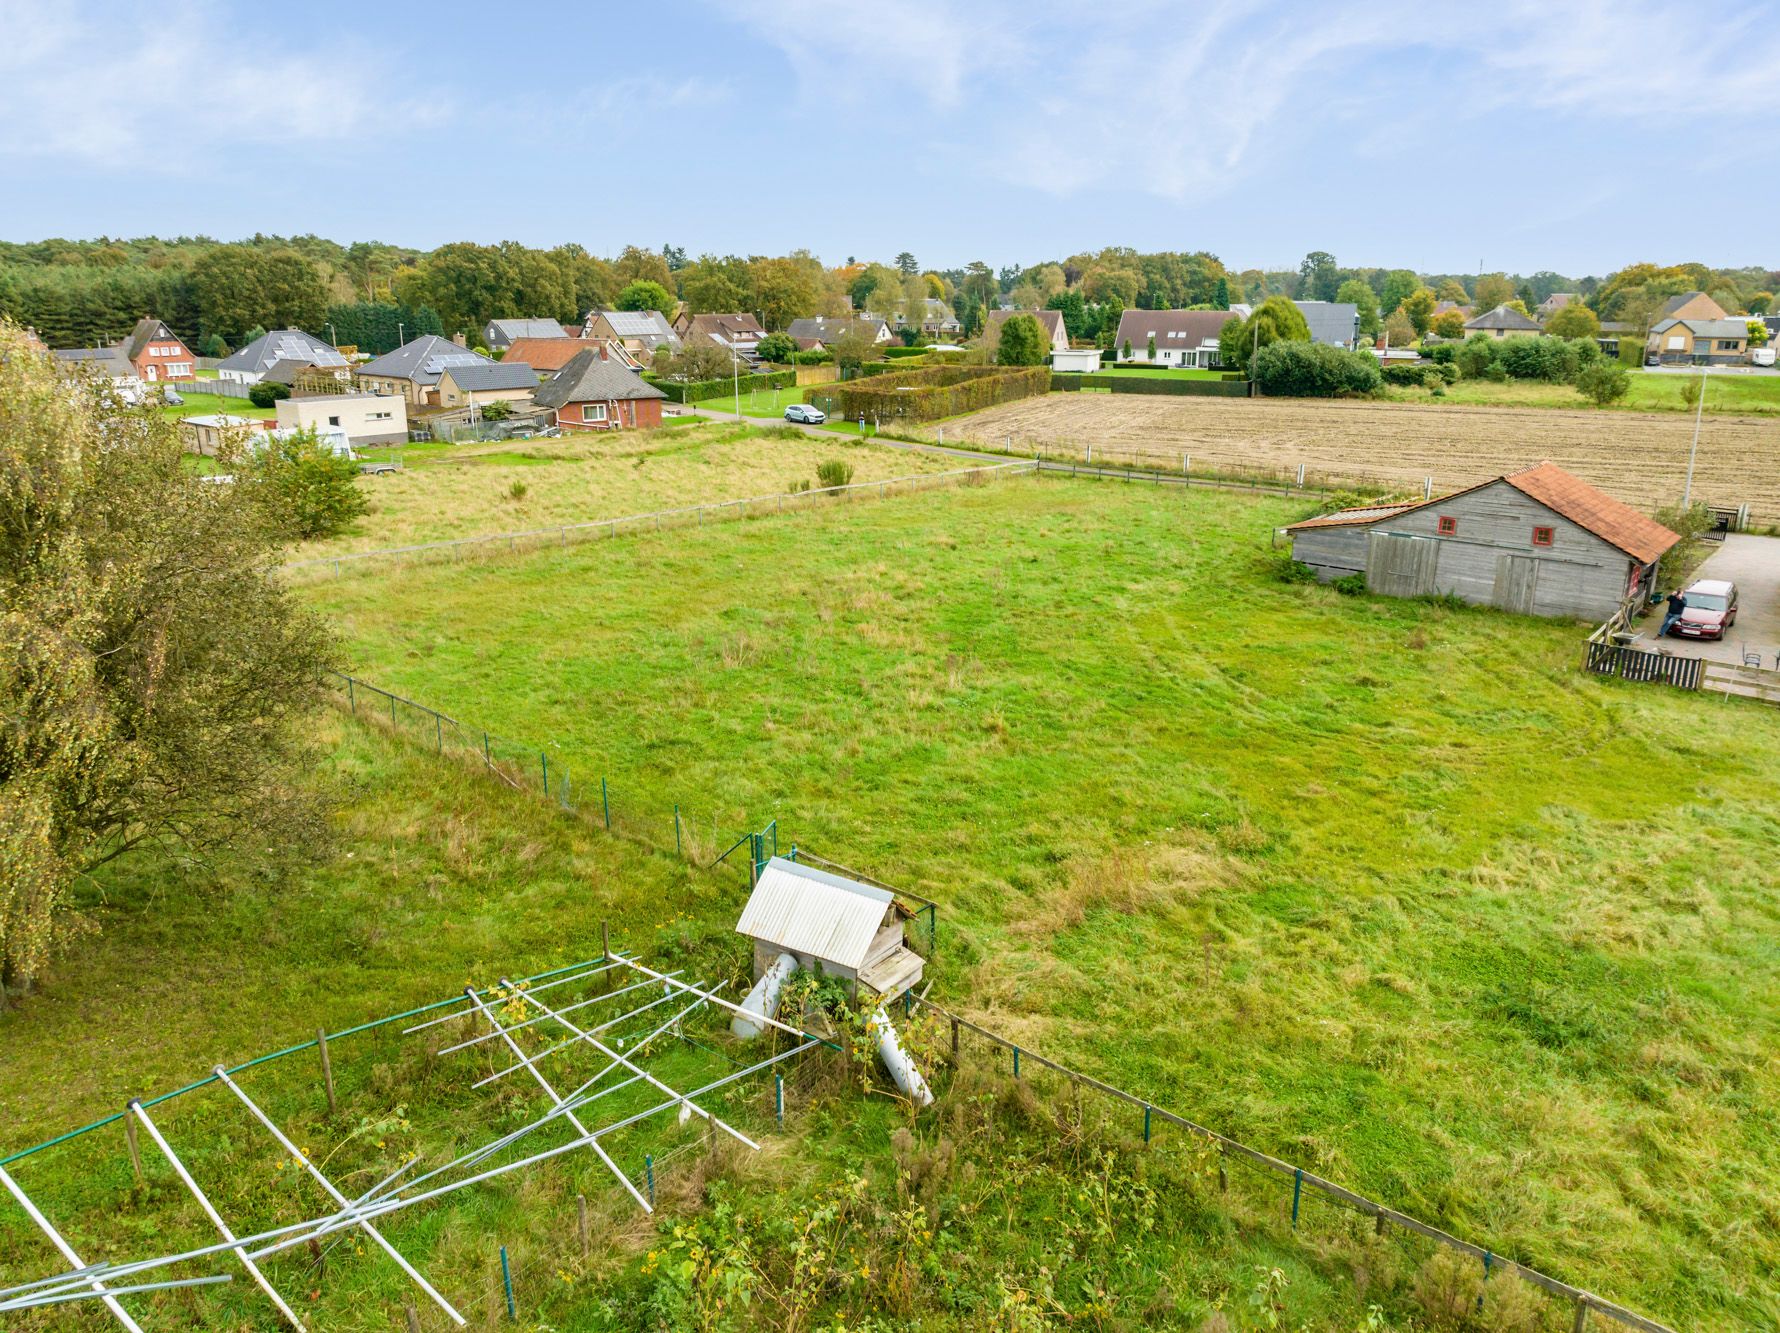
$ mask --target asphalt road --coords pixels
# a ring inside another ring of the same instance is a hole
[[[1731,533],[1694,574],[1695,579],[1724,579],[1739,585],[1739,611],[1737,621],[1720,642],[1670,638],[1660,641],[1661,649],[1675,654],[1740,665],[1745,650],[1761,653],[1762,665],[1772,668],[1780,666],[1780,538]],[[1661,620],[1654,620],[1640,639],[1639,647],[1659,647],[1652,637]]]

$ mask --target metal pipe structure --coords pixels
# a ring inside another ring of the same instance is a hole
[[[348,1200],[306,1156],[298,1150],[283,1132],[219,1066],[216,1075],[230,1089],[294,1159],[302,1163],[314,1180],[337,1202],[351,1209]],[[382,1235],[368,1220],[355,1219],[367,1233],[441,1309],[461,1328],[468,1322]]]
[[[605,961],[587,971],[549,981],[534,989],[542,991],[597,975],[618,966],[621,956],[615,956],[613,961]],[[467,1016],[467,1011],[460,1010],[428,1020],[403,1030],[403,1035],[409,1035],[427,1028]],[[456,1003],[453,1001],[441,1001],[441,1003]]]
[[[501,1031],[514,1032],[548,1020],[546,1015],[508,1025],[503,1029],[480,1034],[439,1050],[438,1055],[449,1054],[494,1039]],[[561,1012],[571,1012],[591,1006],[650,985],[649,981],[645,980],[602,995],[579,1001],[572,1005],[564,1006]],[[671,976],[678,976],[682,970],[676,970]]]
[[[592,1033],[604,1032],[636,1016],[677,998],[674,992],[669,989],[666,995],[590,1029]],[[576,1044],[579,1038],[570,1037],[547,1047],[532,1057],[534,1062]],[[512,1072],[521,1066],[513,1064],[472,1084],[472,1088],[480,1088]],[[650,986],[656,983],[645,981],[637,985]],[[571,1012],[574,1005],[557,1012]],[[541,1021],[551,1015],[546,1015],[529,1022]]]
[[[801,1039],[811,1039],[813,1035],[779,1020],[744,1010],[741,1006],[673,979],[627,958],[620,960],[633,969],[716,1005],[735,1014],[741,1015],[756,1023],[772,1027]],[[813,1038],[822,1044],[834,1044],[819,1038]]]
[[[0,1166],[0,1181],[17,1200],[26,1213],[69,1263],[78,1270],[86,1266],[68,1243],[29,1198],[23,1190],[4,1168]],[[103,1282],[94,1276],[83,1283],[101,1300],[120,1324],[134,1333],[142,1333],[141,1328],[108,1290]]]
[[[287,1238],[253,1251],[251,1256],[257,1260],[371,1219],[475,1185],[519,1169],[572,1152],[584,1145],[577,1139],[519,1160],[409,1198],[387,1200],[349,1216],[341,1215],[327,1220],[321,1228],[293,1238]],[[701,1096],[823,1044],[820,1038],[812,1038],[802,1043],[684,1094],[685,1098]],[[655,1106],[592,1132],[590,1137],[602,1138],[682,1104],[682,1095],[677,1095]]]
[[[610,1059],[618,1062],[660,1090],[676,1098],[682,1106],[724,1130],[740,1142],[757,1151],[760,1146],[736,1129],[703,1108],[696,1105],[686,1096],[666,1084],[545,1005],[542,1001],[521,993],[521,997],[545,1013],[557,1018],[559,1023],[578,1038],[592,1046]]]
[[[100,1299],[104,1295],[137,1294],[179,1288],[227,1283],[233,1280],[232,1275],[222,1274],[193,1278],[171,1280],[163,1282],[110,1288],[104,1293],[97,1291],[62,1292],[12,1301],[0,1301],[0,1313],[40,1308],[47,1305],[85,1300]]]
[[[579,1135],[587,1139],[589,1146],[647,1214],[654,1210],[597,1141],[588,1137],[589,1131],[541,1072],[535,1066],[515,1040],[501,1025],[484,1003],[470,991],[471,999],[476,1008],[501,1036],[514,1055],[528,1070],[555,1106],[560,1109]]]
[[[133,1099],[128,1106],[153,1139],[177,1174],[225,1241],[235,1241],[236,1237],[139,1102]],[[234,1252],[247,1271],[297,1333],[306,1333],[302,1322],[247,1254],[244,1247],[237,1245]]]

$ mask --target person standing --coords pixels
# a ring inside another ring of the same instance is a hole
[[[1673,625],[1680,619],[1689,604],[1679,589],[1668,596],[1666,611],[1658,634],[1659,638],[1668,636]]]

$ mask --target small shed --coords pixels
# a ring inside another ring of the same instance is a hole
[[[1092,373],[1100,371],[1101,353],[1098,348],[1072,349],[1053,352],[1052,359],[1052,371],[1060,373]]]
[[[919,983],[925,961],[905,945],[903,925],[910,915],[888,890],[832,874],[780,857],[773,857],[765,864],[735,929],[754,942],[754,975],[759,979],[781,954],[791,954],[802,968],[845,980],[852,991],[859,983],[881,996],[895,996]]]

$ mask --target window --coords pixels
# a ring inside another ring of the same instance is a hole
[[[381,421],[390,419],[393,414],[387,411],[381,412],[373,412],[368,414],[368,419],[374,421]]]
[[[1437,518],[1437,532],[1441,535],[1456,535],[1457,527],[1457,519],[1453,516],[1442,515]]]
[[[586,422],[604,422],[607,418],[607,408],[605,404],[583,404],[582,419]]]
[[[1535,526],[1532,531],[1532,544],[1537,547],[1551,547],[1554,542],[1554,529],[1549,526]]]
[[[341,418],[337,415],[330,415],[328,418],[328,424],[332,427],[339,427],[341,423]]]
[[[191,367],[189,363],[175,363],[167,366],[167,372],[170,376],[177,377],[188,377],[191,373]]]
[[[1735,352],[1739,350],[1740,345],[1737,340],[1719,340],[1718,345],[1719,351],[1730,352]]]

